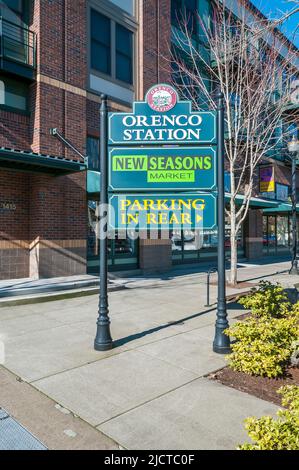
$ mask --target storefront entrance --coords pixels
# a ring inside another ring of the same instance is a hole
[[[288,254],[290,250],[291,246],[292,222],[291,217],[288,213],[284,215],[263,215],[263,254],[267,256],[279,255]]]

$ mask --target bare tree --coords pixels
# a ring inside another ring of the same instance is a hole
[[[299,0],[285,0],[284,4],[285,3],[290,5],[290,9],[285,12],[281,12],[281,16],[277,19],[272,22],[273,26],[276,27],[280,26],[282,24],[286,21],[291,17],[299,13]],[[298,25],[296,29],[297,30],[299,25]]]
[[[267,32],[263,20],[249,21],[244,9],[236,16],[226,9],[225,2],[217,1],[210,23],[205,23],[198,17],[199,30],[197,32],[204,46],[200,46],[194,39],[194,27],[190,17],[182,15],[177,18],[177,27],[174,37],[175,46],[171,50],[171,59],[173,66],[172,82],[184,99],[192,100],[194,108],[200,110],[215,109],[215,90],[223,91],[226,109],[225,153],[227,170],[230,176],[230,198],[227,212],[230,228],[231,263],[230,282],[234,286],[237,282],[237,235],[248,213],[251,198],[255,193],[256,174],[258,165],[264,159],[276,152],[282,152],[288,135],[293,131],[290,125],[290,118],[285,118],[282,124],[290,83],[296,75],[296,70],[292,66],[294,52],[289,50],[288,57],[284,57],[287,41],[283,43],[281,35],[277,42],[271,32]],[[237,205],[237,194],[243,194],[243,204]]]

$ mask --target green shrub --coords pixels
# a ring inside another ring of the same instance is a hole
[[[288,363],[294,351],[295,343],[299,338],[298,320],[299,318],[299,302],[293,306],[287,301],[287,296],[280,285],[273,285],[268,282],[261,282],[259,290],[241,299],[241,302],[246,308],[251,309],[252,315],[249,319],[237,323],[224,332],[235,339],[231,346],[232,352],[227,358],[229,365],[232,369],[253,375],[257,375],[271,377],[276,377],[283,374],[285,367]]]
[[[245,419],[245,427],[248,433],[249,437],[253,440],[253,444],[246,443],[238,447],[239,450],[299,450],[299,386],[287,386],[282,388],[278,391],[282,396],[282,405],[287,408],[277,411],[277,419],[267,416],[259,418],[252,417]]]
[[[239,302],[246,308],[251,310],[253,316],[260,317],[274,317],[279,318],[286,315],[291,307],[286,293],[281,285],[277,284],[274,285],[267,281],[260,281],[258,290],[254,288],[249,295],[241,298]]]
[[[293,353],[293,343],[298,337],[298,326],[296,317],[290,315],[289,318],[274,318],[270,319],[266,318],[250,318],[243,322],[238,322],[227,330],[226,334],[235,338],[236,341],[231,345],[232,353],[227,356],[229,366],[234,370],[241,371],[248,374],[272,377],[276,377],[283,374],[285,366]]]

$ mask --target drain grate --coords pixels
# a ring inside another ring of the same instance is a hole
[[[4,409],[0,408],[0,450],[46,450],[46,447],[28,431],[9,415]]]

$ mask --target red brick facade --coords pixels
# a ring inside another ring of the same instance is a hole
[[[50,134],[50,128],[57,128],[82,153],[86,153],[86,135],[99,138],[99,97],[87,91],[88,80],[87,15],[88,0],[36,0],[32,1],[30,29],[36,33],[37,43],[36,61],[37,65],[36,78],[30,86],[29,116],[0,110],[0,146],[69,158],[78,157]],[[42,277],[82,273],[86,272],[87,204],[86,187],[86,172],[70,176],[52,176],[47,174],[23,173],[19,171],[7,171],[0,169],[0,202],[16,209],[7,209],[0,212],[2,230],[0,234],[0,279],[27,277]],[[136,97],[142,99],[146,90],[152,85],[160,81],[169,81],[169,64],[164,58],[170,38],[170,0],[140,2],[137,18],[142,60],[142,67],[137,64],[138,74],[135,87]],[[161,261],[159,249],[155,260],[155,250],[151,249],[150,268]],[[114,111],[130,109],[111,101],[108,106]],[[146,244],[140,244],[140,255],[143,261],[148,258]]]
[[[86,0],[58,0],[52,1],[34,0],[30,27],[37,35],[37,69],[36,80],[30,87],[30,116],[0,110],[0,146],[60,156],[73,159],[77,157],[50,134],[50,128],[56,127],[83,153],[85,153],[86,137],[86,98],[85,94],[87,73]],[[53,176],[46,174],[24,173],[17,171],[5,171],[0,168],[0,203],[5,204],[6,209],[0,209],[1,230],[0,235],[0,279],[27,277],[43,277],[86,273],[86,246],[87,224],[86,191],[86,172],[68,176]]]

